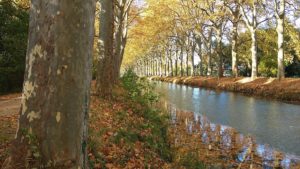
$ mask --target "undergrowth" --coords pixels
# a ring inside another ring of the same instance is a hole
[[[132,70],[128,70],[121,79],[119,84],[114,90],[114,96],[112,100],[106,100],[98,98],[92,98],[89,135],[89,160],[91,168],[201,168],[203,165],[196,161],[191,156],[183,157],[179,164],[172,164],[174,155],[169,141],[167,135],[169,124],[169,117],[158,105],[159,97],[154,91],[154,86],[147,79],[138,77]]]

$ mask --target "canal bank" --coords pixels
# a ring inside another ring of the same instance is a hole
[[[227,78],[205,77],[198,77],[200,76],[192,77],[161,77],[155,76],[150,78],[151,80],[160,81],[197,87],[212,89],[217,90],[222,90],[242,93],[246,95],[252,96],[256,96],[265,98],[270,99],[274,99],[282,101],[296,104],[300,104],[300,78],[287,78],[280,81],[274,78],[258,78],[255,80],[251,80],[251,78],[241,78],[243,77],[235,78],[231,78],[225,77]]]

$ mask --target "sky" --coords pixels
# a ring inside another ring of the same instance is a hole
[[[299,17],[296,21],[296,25],[299,29],[300,27],[300,19]]]
[[[143,6],[145,4],[145,0],[135,0],[135,3],[139,6]]]

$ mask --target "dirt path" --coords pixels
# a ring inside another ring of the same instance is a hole
[[[19,113],[21,99],[20,94],[14,94],[12,95],[0,96],[0,169],[4,161],[8,156],[9,151],[8,147],[11,145],[11,141],[12,141],[15,135],[17,126],[18,116],[18,111]]]
[[[0,100],[0,116],[4,116],[11,115],[18,113],[19,109],[20,109],[20,105],[21,97],[16,97],[18,98],[12,98],[5,100]]]

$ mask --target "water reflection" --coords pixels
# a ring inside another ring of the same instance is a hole
[[[271,146],[281,151],[300,156],[300,105],[293,105],[280,102],[260,99],[252,97],[248,97],[235,93],[215,91],[199,88],[195,88],[174,84],[162,83],[158,82],[157,85],[157,90],[164,95],[163,98],[169,102],[174,104],[179,109],[200,113],[206,116],[214,123],[233,127],[245,135],[251,134],[251,135],[255,136],[257,144],[263,144],[267,143]]]
[[[286,154],[276,151],[267,145],[257,144],[255,139],[253,137],[240,134],[233,128],[223,125],[211,123],[206,116],[196,113],[180,111],[173,104],[168,104],[167,107],[170,113],[172,127],[169,132],[172,140],[173,140],[177,150],[181,152],[191,152],[198,151],[202,153],[197,153],[199,160],[204,161],[209,164],[218,163],[222,163],[222,166],[226,168],[230,167],[237,168],[262,168],[266,169],[271,168],[282,168],[286,169],[295,168],[300,169],[300,161],[299,157]]]

